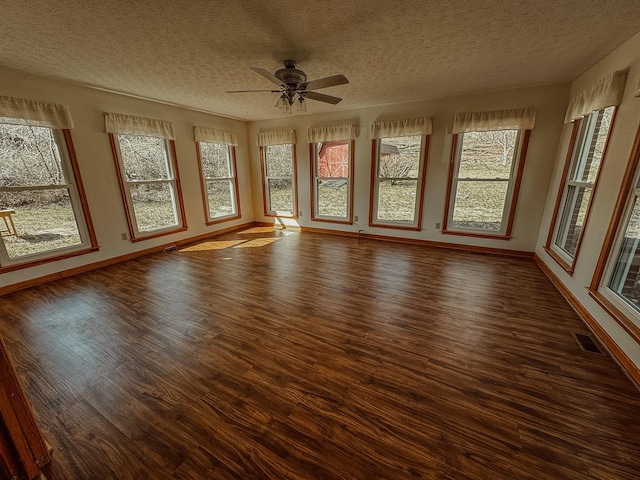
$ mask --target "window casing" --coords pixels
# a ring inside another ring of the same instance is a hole
[[[297,184],[296,180],[297,174],[295,152],[295,145],[291,144],[263,145],[260,149],[263,186],[263,203],[265,216],[297,218]]]
[[[175,145],[173,140],[155,136],[126,134],[110,134],[119,179],[132,242],[186,230],[186,223],[175,153]]]
[[[555,211],[545,249],[568,273],[572,275],[588,219],[591,204],[596,188],[615,114],[615,107],[610,107],[592,112],[581,119],[576,120],[561,184],[556,203]]]
[[[8,211],[5,220],[14,222],[15,227],[2,232],[0,244],[0,270],[5,271],[21,268],[94,251],[98,249],[71,137],[70,130],[29,125],[0,123],[0,210]]]
[[[222,222],[237,219],[241,217],[236,165],[235,146],[227,144],[201,141],[196,143],[204,205],[207,226]]]
[[[331,141],[310,143],[311,172],[312,220],[339,223],[352,224],[353,208],[353,174],[354,140],[337,140]]]
[[[429,135],[406,135],[406,136],[378,138],[372,141],[372,167],[370,213],[369,225],[374,227],[393,228],[411,230],[421,230],[424,189],[426,174],[426,157],[428,149]]]
[[[510,238],[530,133],[530,130],[511,130],[472,131],[455,134],[452,141],[452,157],[449,174],[449,189],[445,206],[445,215],[442,233],[503,239]]]
[[[634,146],[603,246],[596,267],[589,292],[605,309],[636,341],[640,344],[640,129],[639,127]]]

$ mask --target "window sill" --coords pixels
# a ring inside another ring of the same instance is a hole
[[[311,221],[328,223],[339,224],[347,225],[351,225],[353,224],[353,220],[344,220],[325,218],[315,217],[311,217]]]
[[[232,216],[228,216],[217,218],[213,220],[207,219],[205,223],[208,226],[210,226],[230,221],[240,219],[242,215],[234,215]]]
[[[574,270],[574,264],[570,264],[563,259],[558,253],[548,246],[543,246],[545,251],[569,276],[573,276]]]
[[[5,266],[0,266],[0,274],[37,266],[82,255],[99,251],[100,247],[96,245],[91,247],[46,258],[39,259],[22,263],[18,263]]]
[[[450,235],[471,237],[501,240],[507,240],[507,241],[511,239],[511,235],[501,234],[492,234],[476,232],[473,232],[446,230],[443,229],[441,233],[445,235]]]
[[[624,330],[638,343],[640,343],[640,328],[633,322],[619,309],[600,292],[588,287],[587,289],[589,294]]]
[[[368,227],[377,228],[383,228],[399,230],[410,231],[420,231],[422,230],[420,226],[405,225],[397,224],[390,224],[374,223],[370,222]]]
[[[147,240],[164,236],[173,234],[183,232],[188,230],[187,225],[174,230],[164,231],[153,234],[143,236],[133,237],[132,235],[131,242],[134,243]]]

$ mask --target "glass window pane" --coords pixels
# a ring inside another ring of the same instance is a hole
[[[391,180],[382,180],[379,183],[378,194],[377,219],[383,221],[401,221],[413,223],[415,220],[415,212],[417,193],[417,186],[418,182],[415,180],[403,180],[399,181]]]
[[[320,216],[326,216],[346,218],[348,207],[348,179],[336,179],[326,181],[322,180],[318,180],[317,185],[317,194],[318,210],[317,214]]]
[[[279,179],[277,180],[268,180],[269,204],[269,211],[276,213],[280,212],[289,214],[293,213],[293,185],[292,180],[283,180]]]
[[[266,175],[269,177],[289,177],[293,176],[293,162],[292,145],[288,144],[284,145],[266,146],[265,151]]]
[[[233,182],[230,180],[222,180],[218,181],[207,181],[207,189],[209,212],[209,217],[212,218],[227,216],[237,214],[234,207],[233,188]]]
[[[0,206],[2,210],[12,210],[16,212],[11,215],[17,235],[10,235],[6,230],[11,228],[9,218],[5,217],[9,223],[9,228],[4,221],[0,221],[0,230],[3,230],[2,237],[10,259],[14,259],[28,255],[43,253],[63,248],[77,246],[82,244],[76,219],[72,206],[68,188],[57,188],[55,189],[22,191],[18,192],[4,192],[0,194]]]
[[[350,152],[349,154],[350,141],[345,140],[343,141],[320,142],[316,144],[317,159],[316,166],[316,176],[326,178],[336,177],[341,178],[345,178],[349,176],[349,162]]]
[[[572,185],[568,185],[567,190],[567,194],[563,210],[563,213],[556,237],[555,244],[572,257],[574,256],[579,238],[582,231],[591,194],[591,188],[585,187],[577,187]]]
[[[603,111],[593,112],[583,123],[586,127],[589,123],[593,123],[587,132],[593,134],[588,138],[584,138],[584,147],[581,149],[577,149],[578,154],[582,154],[582,157],[577,164],[572,178],[579,181],[591,183],[595,182],[602,159],[612,120],[615,107],[609,107]]]
[[[120,149],[125,176],[126,181],[147,180],[161,180],[170,179],[168,159],[165,140],[158,137],[130,135],[118,135]]]
[[[419,172],[421,153],[421,146],[422,136],[410,136],[387,138],[380,139],[379,166],[378,174],[380,178],[417,178]]]
[[[510,179],[518,131],[507,130],[505,131],[473,132],[464,133],[462,137],[462,147],[458,174],[458,178],[491,178]]]
[[[230,149],[229,145],[202,142],[200,144],[203,173],[206,178],[227,178],[232,176],[230,165]]]
[[[0,124],[0,186],[32,186],[61,185],[67,183],[63,172],[60,154],[52,130],[45,127]]]
[[[502,221],[509,182],[505,181],[458,181],[452,220],[452,228],[474,229],[485,230],[491,232],[500,231],[502,227]]]
[[[178,225],[177,213],[175,205],[172,185],[168,183],[160,184],[130,184],[129,187],[131,194],[138,231],[145,232],[172,226]]]
[[[640,312],[640,205],[635,197],[633,207],[616,260],[614,271],[609,286],[616,293],[631,306]]]

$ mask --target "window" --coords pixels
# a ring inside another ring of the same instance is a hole
[[[310,153],[312,177],[311,182],[312,209],[311,214],[311,220],[352,224],[353,198],[353,168],[355,129],[355,125],[337,125],[335,126],[310,128],[308,132],[310,144]]]
[[[639,128],[631,157],[626,170],[623,182],[610,224],[589,290],[591,294],[636,341],[640,343],[640,167],[640,128]]]
[[[175,155],[175,146],[173,140],[173,125],[169,122],[164,122],[137,117],[123,116],[116,114],[107,114],[107,129],[110,133],[127,218],[132,242],[186,230],[186,224]]]
[[[235,133],[200,127],[195,127],[195,134],[206,218],[207,226],[224,221],[241,218],[236,170],[235,146],[237,142]]]
[[[258,143],[260,147],[261,163],[263,182],[263,200],[265,216],[273,216],[297,218],[297,196],[296,173],[295,144],[295,132],[285,131],[283,132],[264,132],[258,134]]]
[[[616,106],[620,104],[626,83],[627,71],[616,71],[580,92],[571,98],[565,117],[565,124],[573,122],[573,130],[561,182],[545,247],[545,251],[568,273],[572,275],[588,219],[592,199],[595,193],[598,179],[615,115]]]
[[[449,189],[445,206],[443,233],[506,239],[510,239],[518,194],[530,132],[535,120],[535,112],[529,109],[463,114],[456,116],[452,146],[452,157],[449,174]]]
[[[426,173],[426,159],[432,126],[431,119],[426,117],[395,121],[373,122],[372,127],[372,144],[373,162],[371,174],[370,216],[369,221],[370,226],[411,230],[421,230],[423,198]]]
[[[0,265],[3,270],[19,268],[97,250],[97,244],[90,218],[69,129],[74,127],[66,106],[0,96],[0,217]]]

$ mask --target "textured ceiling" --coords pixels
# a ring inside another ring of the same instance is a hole
[[[571,81],[639,31],[640,1],[636,0],[475,0],[333,0],[288,2],[273,0],[137,0],[2,0],[0,19],[0,65],[27,72],[177,104],[237,118],[254,120],[278,117],[280,112],[272,107],[278,95],[266,93],[226,94],[227,89],[271,89],[272,83],[248,69],[254,65],[274,72],[285,58],[294,58],[310,80],[340,73],[345,74],[351,83],[320,92],[345,98],[337,107],[309,101],[309,113],[405,102],[492,90]]]

